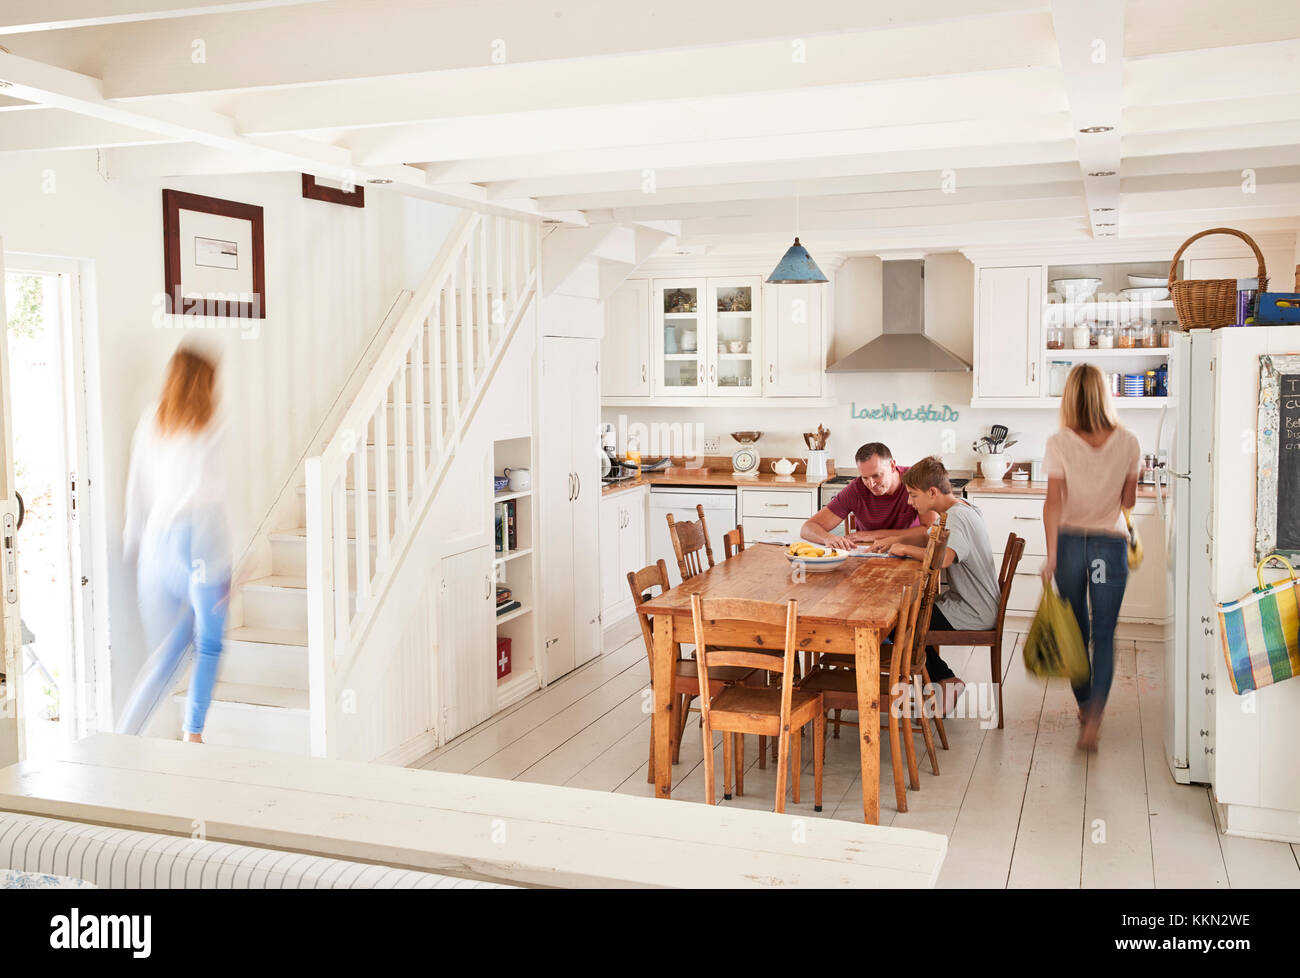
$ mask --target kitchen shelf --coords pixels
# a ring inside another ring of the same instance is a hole
[[[741,353],[719,352],[717,355],[719,359],[753,360],[753,353]]]
[[[528,497],[532,494],[532,490],[525,490],[521,491],[507,491],[493,494],[493,502],[499,502]]]
[[[496,552],[496,560],[507,561],[531,554],[533,551],[531,547],[527,547],[503,552]]]
[[[522,606],[496,618],[496,623],[498,626],[530,613],[533,607],[526,605],[520,605]]]
[[[720,319],[733,318],[752,318],[755,312],[751,311],[718,311],[717,315]]]
[[[1077,309],[1094,307],[1098,308],[1113,307],[1128,307],[1143,306],[1154,309],[1166,309],[1173,310],[1173,299],[1159,300],[1125,299],[1117,298],[1113,299],[1070,301],[1051,301],[1050,294],[1044,308],[1048,310],[1057,308],[1064,309]]]
[[[699,359],[699,353],[698,352],[682,353],[664,354],[662,358],[666,361],[686,361]]]
[[[665,312],[661,316],[667,320],[673,320],[696,319],[700,317],[700,312],[674,313]]]
[[[1142,357],[1163,358],[1170,356],[1170,348],[1166,347],[1153,348],[1149,347],[1139,348],[1130,348],[1046,349],[1044,352],[1049,360],[1055,359],[1128,358]]]
[[[996,409],[1000,410],[1019,409],[1042,409],[1059,410],[1061,397],[996,397],[972,398],[969,406],[973,409]],[[1175,403],[1173,398],[1165,397],[1126,397],[1113,394],[1112,402],[1118,410],[1159,409]]]

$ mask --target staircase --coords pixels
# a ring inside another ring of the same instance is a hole
[[[436,261],[405,307],[382,350],[321,453],[307,458],[296,496],[295,524],[270,532],[271,574],[240,585],[233,607],[242,606],[243,625],[229,629],[205,732],[206,742],[334,756],[341,691],[338,687],[387,596],[396,570],[423,515],[435,497],[451,459],[537,289],[540,245],[537,224],[467,212],[449,235]],[[184,711],[184,690],[175,695],[178,710]]]

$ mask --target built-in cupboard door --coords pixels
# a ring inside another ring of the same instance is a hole
[[[1045,345],[1042,340],[1043,271],[1041,266],[981,268],[978,281],[977,396],[1039,398],[1041,389],[1040,365]]]
[[[574,339],[565,342],[570,343],[569,360],[571,368],[569,395],[571,410],[570,432],[572,465],[575,475],[575,488],[572,511],[574,647],[575,665],[582,665],[601,652],[601,606],[599,560],[599,534],[601,489],[599,385],[598,365],[599,345],[595,340]]]
[[[573,466],[571,428],[572,423],[571,388],[573,380],[571,344],[583,341],[544,336],[542,343],[539,413],[538,471],[534,479],[535,491],[539,494],[541,575],[539,591],[542,619],[545,680],[550,682],[575,668],[573,613],[573,500],[576,482]]]
[[[651,392],[650,367],[649,281],[632,279],[625,282],[605,303],[605,331],[601,346],[601,396],[649,396]]]
[[[810,285],[768,285],[763,286],[763,393],[768,396],[821,396],[824,366],[822,322],[822,291],[826,286]]]
[[[763,379],[761,369],[763,362],[761,312],[762,280],[755,276],[751,277],[707,280],[707,310],[711,327],[708,331],[707,370],[708,395],[713,396],[757,396],[763,392]]]
[[[441,721],[440,740],[444,743],[485,720],[494,712],[496,703],[495,646],[495,584],[493,578],[493,549],[485,545],[442,559],[439,589],[438,628],[438,662]]]
[[[706,385],[708,329],[706,283],[704,279],[656,280],[651,313],[651,324],[655,354],[653,374],[653,391],[655,395],[692,396],[704,394]]]

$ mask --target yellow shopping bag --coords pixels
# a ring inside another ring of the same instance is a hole
[[[1028,670],[1038,677],[1063,676],[1069,678],[1073,685],[1079,685],[1090,677],[1090,662],[1077,621],[1069,603],[1057,593],[1054,586],[1046,585],[1028,635],[1023,654],[1025,664]]]

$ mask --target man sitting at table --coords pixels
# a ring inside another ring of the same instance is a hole
[[[982,514],[973,504],[953,494],[946,468],[938,457],[932,456],[921,460],[906,471],[903,481],[910,501],[924,523],[934,523],[943,512],[947,514],[945,526],[949,535],[946,550],[937,563],[945,570],[947,587],[937,596],[929,626],[930,630],[989,630],[995,626],[1000,595],[997,573]],[[926,646],[926,670],[931,681],[939,684],[942,690],[942,711],[945,716],[951,712],[965,685],[952,671],[933,646]],[[899,556],[921,559],[925,556],[924,530],[912,529],[878,539],[871,549]]]
[[[859,476],[837,493],[829,503],[802,525],[801,538],[823,546],[840,547],[846,544],[870,544],[883,534],[919,526],[917,512],[909,501],[902,477],[909,469],[897,465],[888,447],[881,443],[871,442],[858,449],[855,459]],[[840,537],[830,532],[846,520],[852,512],[857,529]]]

